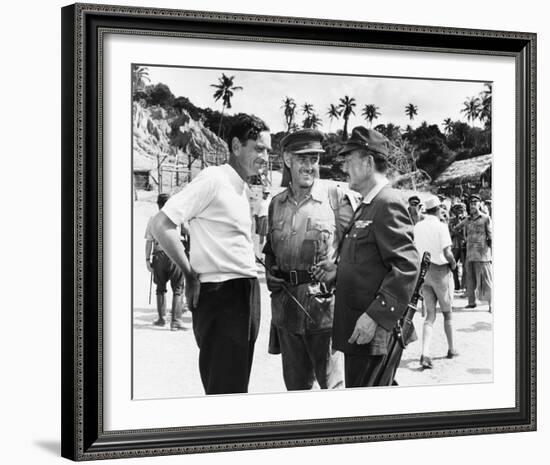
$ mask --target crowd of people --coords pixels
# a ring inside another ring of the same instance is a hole
[[[423,368],[433,368],[430,349],[433,327],[436,317],[436,307],[438,303],[444,319],[444,330],[448,345],[447,358],[455,358],[458,354],[454,346],[452,322],[452,307],[454,294],[468,297],[467,309],[477,308],[477,301],[487,301],[491,313],[492,273],[492,237],[491,204],[490,199],[483,201],[479,195],[474,194],[467,197],[450,199],[443,195],[430,195],[423,204],[418,196],[411,196],[408,200],[410,214],[414,224],[415,242],[419,251],[428,251],[431,255],[431,264],[423,287],[424,311],[425,315],[420,363]]]
[[[391,187],[387,178],[389,142],[381,133],[358,125],[338,151],[349,179],[349,188],[319,181],[319,163],[324,133],[310,128],[287,134],[281,141],[284,189],[271,198],[267,188],[250,215],[248,178],[264,172],[271,141],[268,125],[257,117],[242,114],[228,135],[229,163],[205,168],[194,180],[171,198],[159,197],[159,212],[148,223],[146,235],[146,260],[157,287],[158,325],[164,326],[166,282],[171,281],[173,294],[171,330],[181,329],[181,297],[184,288],[188,307],[192,314],[193,331],[199,350],[199,371],[206,394],[247,393],[260,318],[260,293],[257,262],[262,264],[271,298],[270,353],[281,354],[283,378],[287,390],[310,390],[316,382],[321,389],[377,385],[381,372],[388,369],[386,357],[394,329],[409,305],[418,276],[422,253],[429,252],[432,260],[423,287],[425,315],[420,363],[423,368],[432,368],[429,346],[438,303],[444,316],[449,359],[458,355],[453,343],[451,319],[453,288],[460,292],[465,281],[470,307],[476,306],[476,299],[491,299],[491,219],[482,209],[480,197],[470,196],[466,207],[457,201],[450,206],[433,194],[422,201],[417,195],[410,198],[408,209],[401,192]],[[255,256],[252,231],[259,235],[263,258]],[[182,230],[188,234],[189,240],[182,241]]]

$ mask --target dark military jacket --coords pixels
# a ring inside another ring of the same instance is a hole
[[[358,208],[351,226],[341,244],[336,281],[336,297],[333,330],[333,348],[348,354],[380,355],[387,353],[387,345],[392,329],[400,317],[404,314],[413,292],[420,264],[419,255],[413,241],[413,224],[400,192],[386,185],[368,204],[364,203]],[[374,338],[370,343],[365,345],[351,344],[347,342],[353,331],[357,320],[364,311],[378,324]]]

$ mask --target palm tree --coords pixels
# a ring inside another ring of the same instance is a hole
[[[464,113],[468,121],[473,123],[480,115],[481,109],[481,100],[477,97],[470,97],[463,102],[464,107],[462,108],[461,113]]]
[[[322,120],[318,115],[314,113],[310,119],[310,127],[314,129],[317,129],[321,124],[322,126]]]
[[[284,114],[285,118],[285,122],[287,126],[287,132],[290,132],[292,125],[293,125],[295,116],[296,104],[293,98],[287,96],[283,102]]]
[[[490,127],[491,123],[492,103],[492,86],[490,83],[486,83],[483,85],[487,88],[481,92],[480,100],[481,98],[481,106],[479,116],[480,121],[484,123],[486,129]]]
[[[335,105],[334,104],[330,104],[327,114],[329,117],[331,126],[333,119],[339,119],[341,114],[341,110]]]
[[[413,120],[414,118],[418,113],[418,107],[412,103],[409,103],[405,108],[405,114],[411,119],[409,120]]]
[[[377,119],[381,114],[378,110],[380,108],[373,104],[366,104],[363,108],[362,114],[369,123],[370,127],[372,127],[372,124],[373,120]]]
[[[451,118],[446,118],[443,122],[444,129],[446,134],[448,135],[451,133],[452,127],[452,123],[453,125]]]
[[[344,120],[343,136],[343,140],[347,140],[348,135],[347,131],[348,123],[349,118],[351,114],[355,115],[353,108],[357,105],[356,104],[355,99],[346,95],[344,98],[340,98],[340,102],[338,106],[342,113],[342,116]]]
[[[313,113],[305,118],[303,122],[303,128],[305,129],[312,128],[310,129],[315,129],[322,124],[322,121],[314,111]]]
[[[302,113],[305,117],[302,123],[302,127],[304,128],[308,128],[310,124],[310,120],[313,114],[314,115],[315,114],[313,104],[309,104],[307,102],[303,104],[302,109]]]
[[[374,129],[379,132],[385,136],[391,141],[395,141],[401,139],[401,128],[391,122],[386,125],[381,124],[377,125]]]
[[[151,82],[148,73],[148,68],[141,66],[132,66],[132,80],[134,92],[141,90],[145,87],[146,81]]]
[[[303,104],[302,109],[302,114],[306,115],[306,117],[308,117],[312,115],[314,111],[313,104],[310,104],[306,102],[306,103]]]
[[[216,90],[213,95],[215,101],[222,99],[223,104],[219,122],[218,135],[219,136],[221,131],[223,115],[226,108],[231,109],[231,99],[236,91],[244,89],[240,86],[233,86],[235,76],[228,77],[223,72],[222,75],[218,80],[218,84],[212,84],[209,86],[216,88]]]

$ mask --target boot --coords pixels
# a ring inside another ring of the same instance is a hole
[[[175,331],[182,329],[188,329],[184,323],[182,317],[183,295],[174,295],[172,299],[172,304],[171,319],[170,330]]]
[[[165,295],[163,294],[158,294],[156,295],[157,305],[158,319],[153,322],[153,325],[158,326],[165,326],[166,322],[165,317],[166,312]]]

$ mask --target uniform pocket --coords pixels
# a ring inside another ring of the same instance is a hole
[[[363,263],[370,255],[370,249],[376,246],[374,235],[370,226],[367,226],[363,228],[359,228],[355,227],[349,234],[348,238],[350,241],[351,247],[352,263]]]
[[[390,340],[391,332],[386,330],[380,326],[377,326],[374,336],[369,346],[369,355],[383,355],[387,354],[389,341]]]
[[[310,217],[307,222],[306,231],[302,247],[301,256],[302,262],[313,264],[327,256],[333,241],[335,225],[329,219],[314,219]]]
[[[285,240],[284,227],[284,223],[283,219],[278,221],[273,221],[269,233],[271,236],[271,240],[272,248],[275,244],[279,244],[280,242]]]

